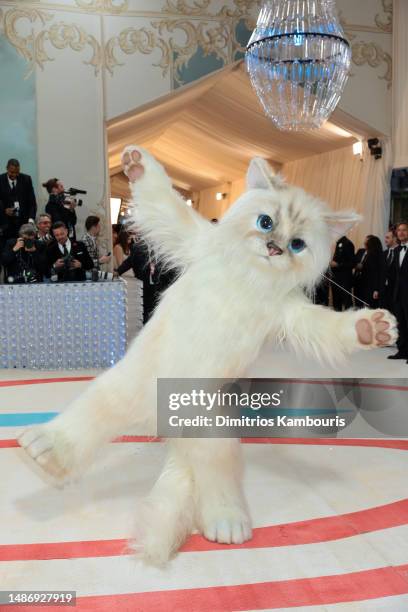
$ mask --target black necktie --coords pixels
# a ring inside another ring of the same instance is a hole
[[[16,182],[14,179],[12,182],[11,180],[12,186],[11,191],[14,192],[16,188]]]
[[[69,254],[69,253],[65,244],[63,246],[64,251],[63,255],[64,253],[64,257],[68,256]]]

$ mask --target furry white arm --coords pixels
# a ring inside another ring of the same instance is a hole
[[[285,313],[285,337],[290,342],[297,352],[301,351],[310,354],[320,361],[335,364],[341,361],[347,354],[360,349],[369,349],[392,344],[396,341],[397,336],[395,319],[388,311],[363,309],[337,312],[325,307],[314,305],[308,302],[299,301],[298,303],[292,303]]]
[[[210,223],[189,207],[180,195],[173,189],[170,179],[161,165],[146,151],[140,147],[130,146],[123,151],[122,160],[125,174],[129,177],[134,207],[134,218],[137,228],[154,252],[156,256],[173,267],[184,267],[190,264],[197,252],[197,245],[201,234],[211,230]]]

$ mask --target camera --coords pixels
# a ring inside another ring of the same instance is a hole
[[[11,276],[8,276],[7,279],[8,284],[28,284],[37,283],[38,279],[37,272],[31,269],[25,269],[15,277]]]
[[[35,245],[35,240],[31,238],[23,238],[24,242],[24,244],[25,248],[30,249],[32,249]]]
[[[87,191],[72,187],[63,193],[66,194],[64,195],[70,196],[70,200],[75,202],[77,206],[82,206],[83,204],[83,200],[81,199],[76,199],[77,194],[86,195]]]
[[[71,206],[71,204],[75,204],[77,206],[82,206],[83,202],[82,200],[79,200],[71,196],[69,196],[65,198],[63,204],[65,208],[70,208]],[[63,195],[67,195],[65,191]]]
[[[69,253],[68,255],[66,255],[62,258],[64,262],[64,269],[69,270],[71,269],[71,264],[74,259]]]
[[[92,282],[105,281],[112,281],[113,279],[113,274],[109,272],[105,272],[94,269],[91,272],[91,278]]]
[[[25,270],[23,273],[24,282],[27,283],[33,283],[38,282],[38,279],[36,271],[32,270],[28,269],[30,270]]]

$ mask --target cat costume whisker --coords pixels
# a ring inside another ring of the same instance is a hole
[[[364,301],[353,294],[337,283],[331,278],[322,273],[321,272],[320,276],[343,291],[343,292],[347,294],[364,305],[365,307],[370,308],[369,304]]]

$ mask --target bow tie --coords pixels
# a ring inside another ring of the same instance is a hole
[[[401,249],[405,251],[406,251],[407,247],[407,245],[401,245]]]

